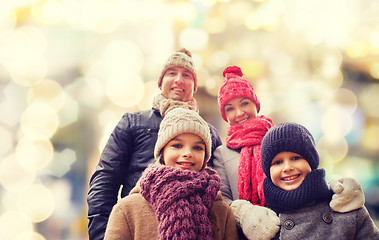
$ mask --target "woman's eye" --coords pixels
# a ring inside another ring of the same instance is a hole
[[[226,108],[225,111],[228,112],[233,110],[233,108],[229,107],[230,108]]]
[[[245,106],[249,104],[249,102],[245,101],[247,102],[243,102],[242,101],[241,106]]]

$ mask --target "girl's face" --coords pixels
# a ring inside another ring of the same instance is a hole
[[[205,157],[205,152],[206,146],[204,142],[198,135],[190,133],[185,133],[177,136],[168,142],[163,149],[163,153],[162,157],[165,165],[180,169],[186,170],[190,170],[199,171],[203,168]]]
[[[194,88],[194,78],[191,72],[185,68],[181,67],[172,67],[167,70],[164,75],[162,79],[162,84],[160,87],[162,94],[165,98],[170,99],[187,102],[192,98],[194,93],[195,93]]]
[[[291,152],[282,152],[277,154],[272,161],[270,169],[270,173],[272,182],[277,186],[284,190],[290,191],[295,189],[299,187],[305,178],[308,173],[312,171],[308,161],[298,154]]]
[[[224,107],[225,115],[230,125],[232,126],[245,122],[249,120],[257,117],[257,109],[255,104],[252,100],[248,98],[239,97],[233,99],[226,103]]]

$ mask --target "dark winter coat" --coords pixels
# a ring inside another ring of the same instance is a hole
[[[162,118],[158,110],[152,109],[144,111],[124,114],[112,133],[101,155],[100,160],[95,172],[91,178],[89,191],[87,199],[88,205],[88,217],[89,221],[88,230],[90,240],[99,239],[103,239],[109,215],[118,198],[119,190],[122,197],[126,196],[135,185],[142,173],[149,163],[154,162],[154,148],[160,123]],[[216,147],[222,144],[221,140],[216,129],[210,124],[212,139],[212,154]],[[213,163],[213,157],[208,161],[211,167]]]

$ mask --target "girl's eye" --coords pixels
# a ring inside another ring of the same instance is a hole
[[[183,146],[180,144],[173,144],[172,147],[177,148],[181,148]]]
[[[205,149],[201,146],[194,146],[194,149],[200,151],[201,151]]]
[[[189,78],[191,76],[188,74],[183,74],[184,79],[185,78]]]

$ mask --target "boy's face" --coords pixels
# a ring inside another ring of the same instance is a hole
[[[194,89],[195,82],[194,77],[190,71],[185,68],[181,67],[172,67],[167,70],[164,75],[162,79],[162,84],[160,87],[162,94],[165,98],[180,101],[186,102],[190,100],[195,92]]]
[[[305,178],[308,173],[312,171],[308,161],[298,154],[291,152],[281,152],[275,156],[271,163],[270,171],[271,179],[274,184],[282,189],[289,191],[298,188],[301,184]]]
[[[249,120],[257,117],[257,111],[256,104],[249,98],[237,97],[239,98],[236,98],[232,99],[225,104],[224,109],[226,118],[231,126],[232,126],[245,122]]]
[[[180,169],[187,170],[191,170],[198,171],[202,169],[204,163],[205,157],[205,152],[206,146],[203,140],[197,135],[190,133],[185,133],[177,136],[169,141],[163,149],[163,153],[162,157],[165,165]]]

